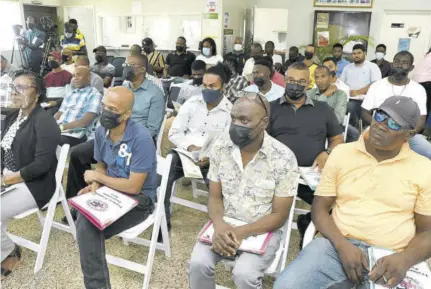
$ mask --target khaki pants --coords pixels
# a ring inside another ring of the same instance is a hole
[[[162,157],[166,157],[170,149],[175,148],[175,146],[171,141],[170,142],[168,137],[170,128],[171,128],[172,124],[175,119],[175,117],[171,117],[166,120],[162,138],[161,145],[161,153]]]

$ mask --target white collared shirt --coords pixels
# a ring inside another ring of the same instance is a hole
[[[228,131],[231,123],[231,116],[230,114],[232,106],[231,102],[224,96],[218,106],[209,111],[201,93],[188,99],[181,107],[173,123],[169,132],[169,140],[176,145],[175,146],[186,150],[191,145],[202,147],[210,134],[218,132]]]
[[[270,102],[280,98],[284,95],[286,89],[278,85],[271,81],[271,89],[265,94],[264,95],[267,99]],[[251,92],[259,92],[259,89],[257,85],[256,84],[252,84],[244,89],[244,91]]]

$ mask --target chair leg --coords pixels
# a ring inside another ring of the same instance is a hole
[[[61,198],[61,202],[63,210],[65,214],[70,229],[70,233],[72,234],[74,239],[76,240],[76,228],[75,223],[71,215],[69,206],[64,196],[64,191],[63,193],[63,197]],[[63,190],[62,188],[59,189]]]
[[[196,199],[198,198],[198,192],[197,183],[195,179],[193,179],[191,180],[192,188],[193,198]]]
[[[173,183],[171,197],[176,196],[178,185],[178,180]],[[174,203],[170,202],[170,212],[172,215],[173,208],[173,204]]]
[[[40,223],[43,229],[45,218],[41,211],[39,210],[38,209],[37,214],[38,218]]]
[[[42,267],[48,243],[50,233],[53,221],[56,204],[56,202],[52,201],[49,204],[44,224],[43,225],[42,236],[41,236],[39,252],[37,254],[36,262],[35,264],[34,273],[37,273]]]
[[[165,256],[167,257],[171,257],[170,239],[168,230],[166,216],[164,211],[163,209],[163,214],[161,218],[161,224],[160,228],[162,233],[164,250],[165,252]]]

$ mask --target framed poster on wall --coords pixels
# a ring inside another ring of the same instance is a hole
[[[373,0],[313,0],[314,6],[317,7],[332,7],[351,8],[372,8],[373,2]]]

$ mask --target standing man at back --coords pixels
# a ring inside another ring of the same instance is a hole
[[[382,77],[379,67],[375,64],[365,60],[366,54],[366,48],[361,44],[356,44],[353,48],[352,58],[354,62],[347,65],[344,69],[340,79],[350,87],[350,100],[348,106],[348,110],[351,114],[350,123],[353,126],[358,127],[360,118],[362,101],[367,93],[369,88],[373,82],[380,80]]]
[[[162,77],[162,75],[165,65],[165,63],[163,55],[159,52],[155,50],[155,46],[153,41],[152,39],[147,37],[148,38],[143,39],[142,42],[142,46],[144,53],[145,56],[147,57],[149,66],[152,68],[153,74],[154,76],[158,77]]]
[[[243,39],[242,37],[236,37],[234,42],[233,51],[226,54],[225,58],[235,58],[238,63],[239,68],[237,72],[241,76],[246,62],[249,58],[249,57],[245,52],[244,50]]]

